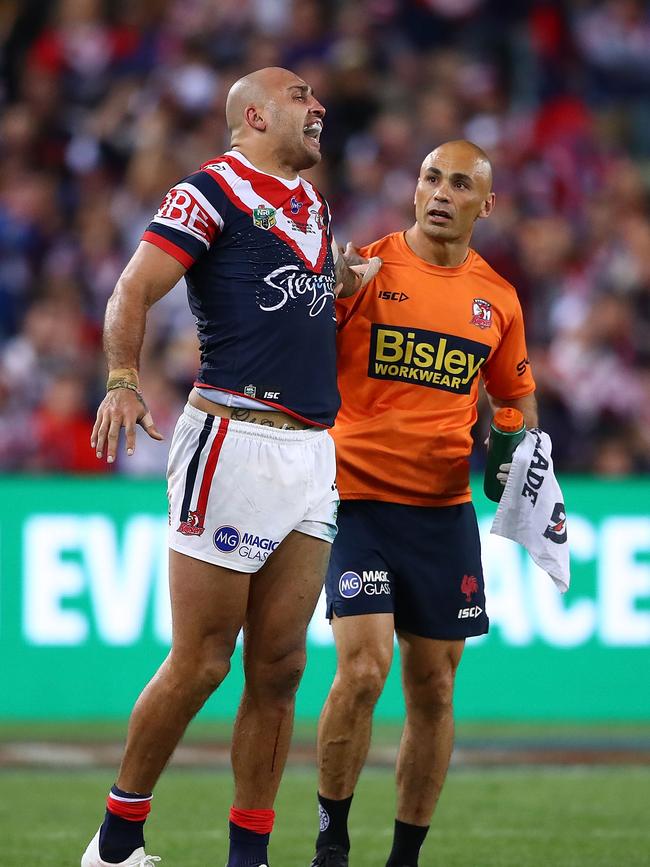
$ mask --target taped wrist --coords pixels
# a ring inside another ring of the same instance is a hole
[[[134,368],[116,368],[109,371],[106,387],[107,391],[111,390],[116,387],[127,387],[121,383],[128,382],[135,386],[135,390],[139,390],[139,380],[138,371]],[[119,382],[119,386],[114,385]]]
[[[106,388],[107,392],[112,390],[125,388],[134,391],[138,397],[141,397],[141,393],[138,385],[128,380],[109,380]]]

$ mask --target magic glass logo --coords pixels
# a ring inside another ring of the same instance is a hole
[[[339,583],[339,591],[342,596],[347,599],[353,598],[361,592],[362,586],[362,581],[358,573],[351,571],[346,571],[340,576]]]
[[[373,324],[371,330],[368,375],[373,378],[407,382],[460,394],[469,394],[474,379],[489,356],[491,346],[454,335],[413,328]]]
[[[216,548],[225,553],[229,553],[235,550],[240,545],[240,532],[235,528],[228,525],[223,525],[216,530],[213,536],[213,541]]]

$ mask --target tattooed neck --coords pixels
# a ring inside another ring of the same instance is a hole
[[[285,422],[281,422],[281,418],[275,419],[265,416],[260,418],[259,411],[242,408],[232,408],[230,418],[235,421],[246,422],[274,428],[290,430],[296,430],[299,428]]]

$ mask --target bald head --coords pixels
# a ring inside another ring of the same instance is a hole
[[[489,158],[481,148],[467,140],[457,140],[444,143],[427,155],[422,164],[414,198],[416,223],[409,235],[409,243],[421,255],[436,264],[448,265],[464,261],[476,220],[490,216],[494,206],[495,197],[492,191],[492,170]]]
[[[297,172],[315,165],[320,159],[320,138],[325,110],[315,97],[311,88],[304,80],[289,70],[278,67],[270,67],[255,71],[239,79],[230,89],[226,103],[226,119],[231,135],[231,148],[239,151],[259,169],[268,173],[290,178],[295,177]]]
[[[425,158],[422,165],[421,174],[429,167],[440,163],[472,178],[480,186],[485,195],[491,193],[493,180],[492,165],[486,153],[479,146],[467,140],[454,140],[440,145]]]
[[[253,106],[260,111],[279,93],[295,84],[304,85],[304,81],[291,71],[280,67],[268,67],[253,72],[241,78],[232,85],[227,96],[226,105],[226,120],[231,136],[240,131],[246,124],[246,109]]]

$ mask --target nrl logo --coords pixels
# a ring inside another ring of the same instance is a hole
[[[254,226],[267,231],[276,225],[276,211],[274,208],[268,207],[260,203],[252,212]]]
[[[473,299],[472,311],[473,315],[469,323],[477,326],[482,329],[485,329],[490,327],[492,323],[492,318],[491,303],[479,298]]]

